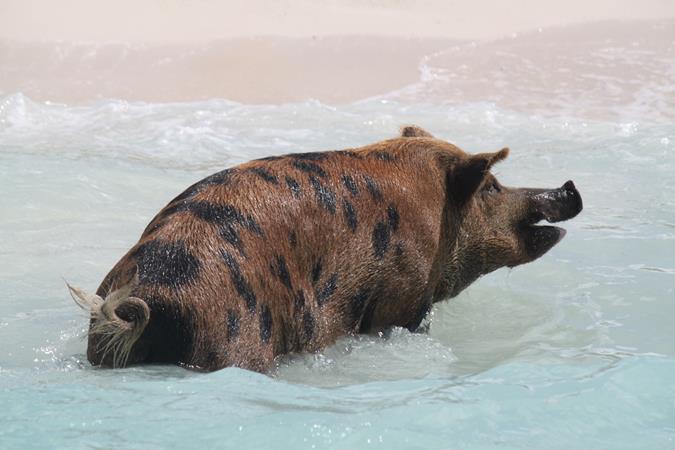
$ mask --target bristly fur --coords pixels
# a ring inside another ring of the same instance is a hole
[[[163,363],[207,372],[233,366],[265,373],[273,369],[279,356],[293,353],[318,352],[349,334],[382,332],[394,326],[416,331],[435,303],[457,295],[481,276],[503,267],[513,267],[538,259],[561,239],[562,228],[536,225],[541,219],[558,222],[576,216],[582,209],[581,197],[571,181],[556,189],[513,188],[501,185],[489,169],[508,155],[508,149],[472,155],[414,125],[403,127],[400,136],[358,148],[310,153],[295,153],[254,160],[222,171],[194,183],[157,213],[133,247],[109,271],[93,295],[71,287],[75,302],[90,313],[87,358],[96,367],[127,367],[133,364]]]
[[[111,352],[113,367],[125,367],[133,346],[142,333],[150,318],[150,311],[147,305],[142,299],[129,296],[134,286],[134,281],[112,292],[104,299],[97,295],[87,293],[80,289],[72,286],[66,282],[73,299],[82,309],[89,310],[93,321],[89,334],[97,334],[101,336],[97,349],[103,352],[102,361]],[[131,311],[130,321],[124,320],[117,315],[116,310],[122,306]]]

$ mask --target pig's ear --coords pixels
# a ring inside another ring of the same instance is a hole
[[[433,138],[434,136],[430,133],[418,126],[414,125],[408,125],[400,127],[400,137],[426,137]]]
[[[505,148],[495,153],[484,153],[473,155],[465,159],[458,161],[448,174],[448,185],[449,193],[456,203],[458,207],[464,206],[471,198],[482,184],[486,175],[494,164],[506,158],[509,152],[509,148]]]
[[[494,153],[482,153],[470,156],[473,158],[484,159],[488,162],[487,171],[495,164],[507,158],[509,154],[510,149],[506,147]]]

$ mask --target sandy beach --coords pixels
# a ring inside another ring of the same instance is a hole
[[[443,90],[424,94],[426,101],[496,101],[508,107],[531,107],[517,104],[518,90],[525,76],[526,86],[546,96],[557,90],[587,91],[606,96],[597,80],[574,79],[575,66],[594,57],[593,50],[612,40],[619,45],[634,42],[643,50],[660,54],[646,75],[632,67],[609,67],[621,85],[653,76],[673,77],[675,26],[675,3],[665,0],[576,2],[541,2],[527,0],[505,3],[484,0],[466,5],[440,1],[331,1],[319,6],[314,2],[255,2],[231,1],[223,3],[166,1],[104,3],[77,0],[48,4],[32,1],[0,1],[0,94],[20,92],[37,101],[80,103],[103,98],[158,102],[202,100],[217,97],[245,103],[297,102],[313,99],[332,105],[388,93],[416,83],[425,76],[444,77],[451,80]],[[514,55],[532,60],[531,70],[509,64]]]
[[[273,36],[300,37],[338,36],[349,35],[477,40],[494,39],[529,30],[598,21],[660,19],[675,17],[675,4],[669,0],[597,0],[591,1],[515,0],[508,2],[481,0],[469,2],[452,2],[444,0],[333,0],[318,2],[310,0],[262,0],[254,2],[243,0],[212,1],[148,0],[141,2],[122,0],[113,3],[100,0],[66,0],[55,3],[32,0],[1,0],[0,5],[0,38],[27,41],[181,43],[202,43],[210,41],[246,37]]]

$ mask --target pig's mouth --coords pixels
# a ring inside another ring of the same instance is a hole
[[[555,226],[537,224],[543,221],[554,223],[568,220],[579,214],[583,208],[582,199],[572,181],[568,181],[559,189],[535,191],[531,196],[532,212],[522,225],[523,236],[526,250],[529,256],[533,260],[541,256],[562,240],[566,233],[565,229]]]

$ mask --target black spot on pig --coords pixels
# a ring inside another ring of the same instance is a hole
[[[303,326],[305,337],[307,342],[311,340],[314,334],[315,322],[314,317],[310,311],[305,311],[303,315]]]
[[[392,204],[388,206],[387,210],[387,214],[389,225],[389,226],[393,232],[397,231],[399,224],[399,220],[400,220],[398,211],[394,204]]]
[[[389,246],[390,240],[390,229],[389,225],[385,223],[380,221],[375,226],[372,233],[372,243],[375,257],[378,259],[382,259],[387,251]]]
[[[302,193],[301,188],[298,182],[293,178],[289,176],[286,176],[285,179],[287,185],[291,191],[294,197],[300,197]]]
[[[301,160],[297,160],[293,162],[293,166],[298,169],[306,173],[320,176],[322,178],[326,178],[327,176],[326,172],[324,171],[322,167],[315,163],[309,161]]]
[[[358,224],[357,214],[353,204],[346,199],[343,199],[343,206],[345,219],[348,225],[352,232],[355,232]]]
[[[335,291],[337,287],[337,280],[338,276],[337,273],[333,273],[324,283],[321,288],[317,291],[316,296],[317,302],[319,306],[323,306],[329,299]]]
[[[383,151],[376,151],[372,153],[375,157],[375,158],[383,161],[387,161],[389,162],[397,160],[394,156],[387,152]]]
[[[198,259],[189,251],[187,246],[182,241],[164,242],[157,240],[151,240],[137,247],[131,255],[137,259],[139,281],[143,284],[156,284],[177,287],[184,285],[194,280],[199,273],[201,265]]]
[[[257,175],[267,182],[276,185],[278,184],[278,178],[265,169],[260,167],[258,167],[250,169],[251,172]]]
[[[374,179],[369,176],[363,176],[366,183],[366,186],[373,199],[379,203],[383,198],[382,194],[378,185]]]
[[[262,305],[260,314],[260,318],[259,322],[260,326],[260,338],[263,343],[268,343],[271,337],[272,333],[272,315],[270,309],[267,305]]]
[[[239,318],[236,312],[232,310],[228,310],[227,319],[228,341],[235,339],[239,333]]]
[[[347,175],[343,175],[342,177],[342,181],[345,186],[350,193],[354,196],[357,196],[359,193],[359,191],[355,181],[351,176]]]
[[[292,290],[292,283],[290,274],[284,257],[279,254],[276,258],[276,271],[275,269],[276,274],[280,280],[287,288]]]
[[[287,155],[290,157],[295,159],[304,160],[309,160],[316,161],[325,159],[327,155],[323,152],[309,152],[307,153],[294,153]]]
[[[221,255],[225,263],[229,270],[232,282],[237,292],[245,301],[248,310],[251,314],[255,312],[257,303],[257,298],[253,290],[242,274],[240,267],[236,259],[229,253],[227,251],[221,250]]]
[[[312,269],[311,275],[311,279],[313,286],[317,283],[321,276],[322,270],[322,265],[323,263],[321,257],[315,264]]]
[[[315,192],[317,199],[322,206],[332,214],[335,214],[336,210],[336,201],[335,194],[329,187],[324,185],[315,177],[311,175],[310,182]]]

